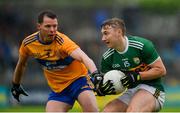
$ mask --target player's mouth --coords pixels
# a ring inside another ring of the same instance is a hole
[[[111,47],[111,43],[109,41],[105,41],[105,44],[108,46],[106,47]]]
[[[54,34],[50,34],[47,36],[51,37],[56,36]]]
[[[48,36],[49,38],[53,38],[57,35],[53,34],[49,34]]]
[[[106,45],[109,45],[111,43],[109,41],[105,41]]]

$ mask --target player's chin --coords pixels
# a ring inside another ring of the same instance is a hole
[[[52,39],[55,38],[56,35],[49,35],[48,37]]]
[[[53,41],[55,39],[51,37],[50,37],[46,39],[46,43],[47,41],[48,43]]]
[[[49,40],[53,41],[55,38],[55,36],[49,36]]]
[[[106,42],[106,46],[109,48],[112,48],[111,44],[107,43]]]

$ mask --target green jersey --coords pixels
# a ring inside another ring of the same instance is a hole
[[[103,55],[101,63],[101,70],[104,74],[105,73],[111,70],[131,71],[142,72],[150,69],[149,65],[156,61],[160,57],[157,52],[152,42],[146,39],[140,37],[134,36],[127,36],[129,37],[125,37],[127,46],[123,52],[116,51],[115,49],[108,49]],[[164,87],[163,89],[161,78],[156,78],[158,79],[148,80],[142,80],[141,83],[150,85],[162,91],[164,91]],[[135,84],[134,87],[138,85],[136,84]]]

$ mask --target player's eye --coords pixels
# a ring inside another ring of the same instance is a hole
[[[52,26],[48,25],[45,25],[46,28],[50,28]]]
[[[54,28],[58,27],[56,26],[58,25],[53,25]]]
[[[108,32],[105,32],[102,34],[107,35],[108,35]]]

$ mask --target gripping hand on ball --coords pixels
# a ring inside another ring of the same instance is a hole
[[[131,71],[127,71],[129,72],[125,72],[124,71],[125,75],[121,80],[123,86],[129,88],[133,88],[134,87],[140,82],[141,78],[139,73],[137,72]]]
[[[98,96],[102,96],[109,95],[116,94],[114,87],[113,89],[113,84],[111,80],[106,81],[103,85],[103,82],[100,83],[99,88],[96,89],[96,92]]]
[[[114,89],[112,87],[113,85],[111,81],[110,80],[103,84],[103,81],[104,77],[103,79],[104,74],[98,71],[93,72],[90,76],[93,78],[93,83],[95,87],[95,89],[94,89],[98,96],[103,96],[108,95],[115,94]]]

